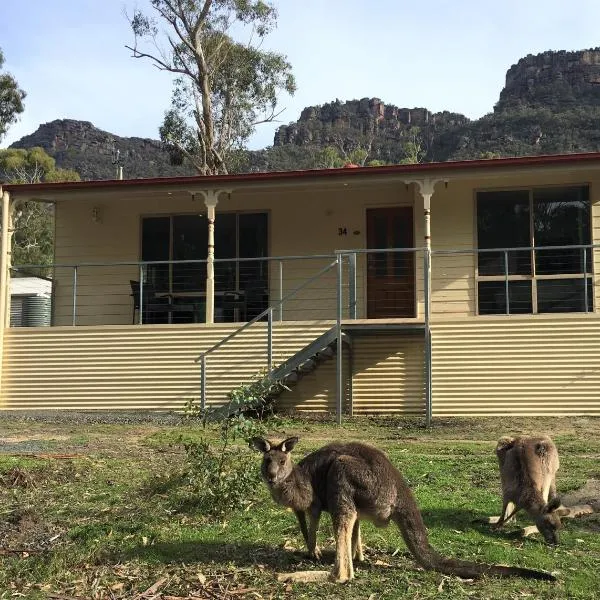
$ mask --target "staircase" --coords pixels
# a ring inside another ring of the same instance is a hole
[[[272,370],[269,374],[270,379],[278,383],[267,399],[272,400],[276,398],[286,389],[292,389],[303,377],[316,370],[318,366],[334,357],[337,351],[337,327],[333,327],[292,356],[281,365]],[[342,343],[351,349],[351,340],[347,333],[342,333]]]

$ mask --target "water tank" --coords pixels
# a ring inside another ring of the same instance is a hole
[[[22,326],[27,327],[51,326],[51,298],[43,296],[30,296],[24,298],[23,301]]]

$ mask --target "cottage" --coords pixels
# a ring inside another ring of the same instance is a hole
[[[267,370],[295,385],[276,400],[282,408],[343,413],[398,413],[427,415],[600,414],[598,250],[600,242],[600,153],[244,175],[9,185],[3,187],[0,298],[0,409],[179,409],[191,398],[210,405],[223,402],[229,390]],[[9,241],[11,212],[24,199],[54,203],[56,224],[51,327],[10,327],[10,297],[7,291],[11,271],[35,275],[37,266],[10,265]]]

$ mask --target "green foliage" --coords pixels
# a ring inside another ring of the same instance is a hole
[[[402,145],[402,150],[405,156],[400,160],[400,164],[417,164],[423,162],[426,154],[422,134],[419,127],[411,127],[407,133],[407,140]]]
[[[23,112],[24,108],[23,101],[26,95],[23,90],[19,88],[17,83],[13,76],[7,73],[1,71],[5,60],[2,52],[0,49],[0,139],[5,135],[10,125],[14,123],[17,119],[19,114]]]
[[[167,30],[161,31],[157,20],[136,9],[130,20],[136,43],[131,49],[134,57],[150,59],[158,68],[176,74],[171,107],[167,112],[160,130],[161,139],[171,146],[173,160],[180,163],[185,156],[201,174],[228,173],[230,155],[245,143],[258,123],[270,121],[276,117],[277,94],[282,90],[292,94],[296,89],[290,65],[282,54],[261,49],[262,40],[276,26],[277,12],[271,3],[260,0],[191,0],[175,3],[165,0],[151,0],[152,7]],[[243,44],[230,36],[231,29],[248,34],[249,42]],[[168,50],[156,49],[156,43],[160,38],[167,42]],[[154,49],[146,51],[137,44],[149,42]]]
[[[255,463],[245,450],[218,445],[214,448],[206,439],[184,444],[186,456],[186,478],[190,489],[188,503],[204,515],[216,518],[223,518],[235,511],[242,510],[253,501],[259,482],[259,475]]]
[[[258,482],[258,472],[248,453],[235,446],[234,442],[239,439],[249,440],[252,436],[265,435],[265,427],[259,419],[272,413],[268,395],[279,385],[261,373],[249,383],[238,386],[229,393],[229,401],[223,406],[202,411],[193,400],[186,404],[185,413],[189,420],[201,420],[206,432],[197,440],[184,440],[183,445],[186,455],[186,464],[183,477],[189,487],[189,503],[207,516],[223,518],[233,511],[240,510],[252,502]],[[217,442],[213,441],[211,424],[216,424],[219,434]]]
[[[33,201],[27,201],[18,205],[14,215],[14,229],[12,251],[12,261],[14,265],[49,265],[53,258],[54,230],[54,215],[52,205]],[[0,178],[10,183],[27,183],[76,181],[80,179],[79,174],[73,170],[56,168],[54,158],[50,157],[41,147],[28,149],[16,149],[12,148],[0,150]]]

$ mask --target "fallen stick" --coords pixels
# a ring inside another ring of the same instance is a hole
[[[167,576],[157,581],[145,591],[135,596],[135,600],[140,600],[147,596],[154,595],[168,580]]]
[[[277,578],[279,582],[294,583],[310,583],[327,581],[330,574],[330,571],[300,571],[296,572],[286,573],[279,574]]]
[[[7,456],[19,458],[27,458],[50,459],[68,459],[79,458],[84,455],[78,454],[60,454],[38,453],[12,453]]]
[[[43,551],[44,550],[40,550],[18,549],[8,549],[0,548],[0,556],[2,555],[21,554],[28,554],[39,553]]]

